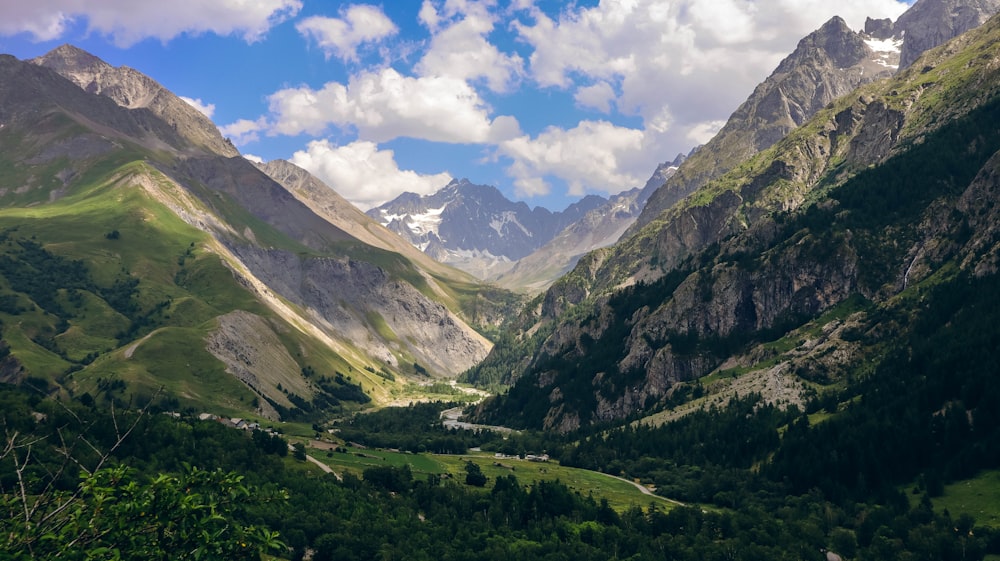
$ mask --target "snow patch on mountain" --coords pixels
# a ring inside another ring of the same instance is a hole
[[[876,56],[873,61],[881,66],[894,69],[898,68],[899,56],[901,52],[903,43],[902,37],[894,37],[885,39],[870,38],[864,40],[865,44],[874,52]]]
[[[489,225],[498,235],[504,235],[504,227],[509,224],[512,224],[518,228],[528,237],[533,237],[534,234],[519,221],[518,220],[515,212],[511,211],[505,211],[500,214],[494,216]]]
[[[408,229],[418,236],[425,236],[431,234],[438,235],[443,213],[448,205],[446,204],[438,208],[429,209],[423,213],[413,214],[399,214],[383,212],[379,213],[381,225],[387,227],[392,223],[398,221],[406,225]]]

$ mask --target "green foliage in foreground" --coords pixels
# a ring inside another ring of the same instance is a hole
[[[2,559],[132,560],[203,559],[258,560],[262,551],[282,549],[275,532],[239,522],[235,517],[248,505],[257,501],[253,491],[242,483],[243,477],[233,473],[189,468],[180,475],[160,475],[149,481],[139,481],[132,470],[123,465],[99,470],[82,478],[76,490],[47,490],[38,495],[6,493],[0,502],[0,544],[3,548]]]

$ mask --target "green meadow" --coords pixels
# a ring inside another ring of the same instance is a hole
[[[591,495],[598,500],[604,497],[615,510],[624,511],[634,506],[645,508],[652,504],[663,510],[668,510],[675,504],[662,497],[642,494],[632,483],[597,472],[561,466],[555,462],[536,462],[515,458],[497,458],[490,454],[480,453],[451,455],[416,454],[387,450],[339,446],[337,450],[324,450],[314,447],[307,448],[308,453],[339,473],[350,472],[360,477],[367,468],[382,466],[402,467],[408,465],[417,479],[433,474],[449,477],[464,483],[466,461],[476,463],[488,479],[485,488],[489,491],[498,477],[514,475],[522,485],[529,486],[539,481],[560,481],[573,491],[583,496]]]

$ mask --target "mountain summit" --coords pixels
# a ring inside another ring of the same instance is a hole
[[[148,110],[177,130],[179,134],[196,146],[207,149],[221,156],[232,157],[240,155],[235,147],[221,135],[217,128],[205,115],[149,77],[134,69],[127,67],[114,67],[89,53],[71,45],[63,45],[29,62],[51,69],[74,83],[87,92],[108,97],[124,108],[134,110]]]
[[[748,98],[729,118],[725,126],[706,144],[693,153],[663,185],[651,195],[636,224],[629,232],[634,232],[707,181],[728,171],[747,158],[771,146],[836,98],[851,91],[860,85],[891,75],[897,69],[890,63],[886,63],[866,40],[866,36],[851,30],[842,18],[834,17],[817,30],[801,40],[794,51],[780,63],[770,76],[756,88]]]
[[[591,423],[636,418],[673,405],[672,393],[684,382],[686,392],[718,392],[705,408],[734,395],[761,394],[774,404],[804,404],[810,383],[834,384],[852,372],[867,373],[888,349],[906,349],[912,318],[924,310],[924,297],[961,294],[981,279],[993,283],[998,269],[996,200],[1000,139],[995,126],[1000,99],[1000,74],[997,70],[1000,15],[984,25],[923,54],[914,64],[888,79],[864,85],[828,103],[780,140],[678,201],[612,248],[589,254],[514,323],[516,331],[467,377],[487,383],[514,383],[509,392],[482,406],[482,419],[567,431]]]
[[[368,211],[369,215],[435,259],[461,268],[483,278],[506,270],[512,262],[526,256],[549,241],[563,228],[608,201],[598,196],[588,196],[560,212],[553,212],[541,207],[530,208],[526,203],[509,201],[496,187],[474,184],[464,179],[453,181],[434,194],[422,196],[412,193],[404,193],[391,201]]]
[[[282,162],[261,169],[239,155],[204,115],[145,75],[128,68],[116,68],[77,48],[66,45],[30,62],[0,55],[0,300],[1,335],[0,380],[39,379],[66,393],[116,400],[163,391],[168,403],[284,419],[303,418],[333,407],[394,399],[409,378],[451,378],[483,358],[492,344],[469,324],[487,325],[500,315],[490,296],[506,306],[506,295],[480,287],[470,276],[428,260],[397,237],[346,203],[302,170]]]

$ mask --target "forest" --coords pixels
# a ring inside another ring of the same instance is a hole
[[[765,412],[746,430],[733,435],[725,420],[743,417],[753,398],[685,421],[670,431],[619,431],[553,444],[568,464],[587,458],[630,474],[646,471],[654,481],[672,473],[660,491],[676,492],[693,504],[666,509],[650,504],[615,512],[604,500],[555,482],[520,483],[514,474],[487,481],[414,475],[408,467],[373,467],[356,476],[346,472],[341,480],[318,471],[291,453],[282,435],[234,430],[216,422],[144,411],[110,412],[73,403],[58,403],[23,388],[1,386],[0,399],[6,442],[0,466],[2,559],[257,559],[264,554],[299,560],[310,549],[315,560],[346,559],[824,559],[823,550],[832,550],[849,559],[975,559],[1000,551],[1000,532],[977,525],[972,517],[933,511],[927,490],[912,505],[890,479],[873,481],[870,494],[837,492],[837,463],[810,478],[788,479],[801,466],[789,464],[791,456],[807,462],[813,455],[794,455],[803,441],[796,436],[779,445],[768,428],[787,421],[792,435],[813,431],[794,413]],[[393,424],[389,413],[357,425],[381,430]],[[403,409],[396,430],[441,405],[417,413]],[[705,449],[691,454],[686,440],[701,432]],[[945,465],[928,464],[921,469],[937,470],[941,479],[956,475]],[[775,458],[759,468],[767,450]],[[635,447],[629,454],[606,455]],[[504,442],[485,434],[485,442]]]

